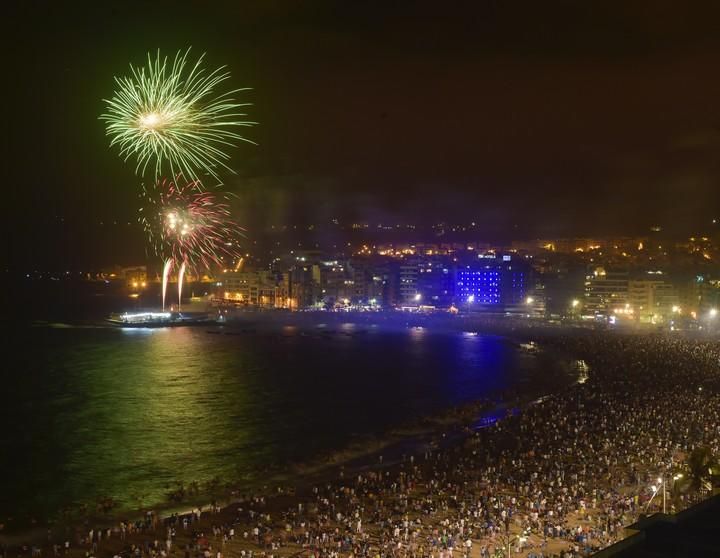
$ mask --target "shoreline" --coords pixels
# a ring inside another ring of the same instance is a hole
[[[272,496],[278,487],[292,487],[294,492],[299,492],[317,483],[336,482],[341,471],[350,475],[370,470],[389,469],[402,463],[405,457],[422,453],[421,449],[436,450],[453,446],[480,429],[488,427],[512,414],[516,414],[541,400],[555,396],[575,385],[575,381],[567,377],[568,368],[558,366],[554,372],[553,391],[540,393],[525,386],[516,386],[481,399],[440,410],[434,414],[412,418],[379,435],[363,435],[341,447],[329,450],[313,458],[297,463],[288,463],[251,472],[240,479],[224,483],[222,489],[214,496],[205,491],[177,503],[166,501],[159,504],[119,510],[104,514],[89,513],[67,519],[53,520],[19,528],[0,530],[0,542],[7,545],[42,542],[47,539],[48,532],[76,530],[79,525],[111,526],[123,521],[140,519],[150,510],[161,519],[177,514],[189,513],[196,508],[206,509],[216,503],[225,508],[241,501],[242,496],[253,493]],[[482,332],[478,334],[495,336],[517,347],[527,338],[525,334],[514,339],[508,335]],[[557,354],[555,360],[567,360],[567,355]],[[452,330],[438,330],[439,334],[458,333]]]

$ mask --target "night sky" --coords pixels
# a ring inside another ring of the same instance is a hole
[[[477,220],[490,235],[615,234],[642,232],[656,222],[671,230],[692,231],[718,216],[720,197],[720,3],[652,1],[588,2],[390,2],[377,2],[103,2],[11,2],[5,39],[5,172],[10,192],[5,209],[13,239],[10,257],[42,249],[60,255],[76,236],[92,236],[90,223],[136,220],[139,180],[108,145],[103,124],[97,118],[113,89],[113,76],[126,74],[130,62],[142,64],[149,50],[171,54],[190,45],[211,66],[228,65],[234,87],[250,87],[251,117],[261,124],[248,132],[259,146],[240,145],[231,161],[238,175],[226,177],[226,186],[239,195],[238,214],[252,234],[270,223],[309,223],[340,219],[424,222]]]

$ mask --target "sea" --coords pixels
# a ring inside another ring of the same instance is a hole
[[[298,323],[286,316],[255,323],[250,315],[240,325],[137,329],[109,327],[85,308],[82,319],[73,319],[72,307],[81,297],[66,302],[47,320],[34,319],[6,326],[6,365],[0,370],[0,522],[12,527],[57,520],[83,504],[93,510],[97,501],[113,499],[119,511],[167,505],[170,494],[180,486],[254,483],[275,469],[309,462],[382,437],[391,432],[449,408],[479,400],[501,401],[506,394],[527,391],[542,394],[559,388],[569,377],[566,369],[552,354],[527,350],[505,337],[439,328],[353,321],[352,317],[327,320],[321,316]],[[123,300],[107,297],[97,308],[122,310]]]

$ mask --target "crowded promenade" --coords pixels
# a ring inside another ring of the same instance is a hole
[[[395,459],[377,456],[361,467],[338,467],[320,481],[268,487],[249,493],[239,485],[228,500],[166,517],[148,510],[141,519],[108,521],[96,525],[89,521],[70,527],[48,529],[46,540],[2,546],[2,558],[25,556],[179,558],[276,558],[296,555],[311,558],[478,558],[505,556],[576,558],[589,555],[625,537],[627,527],[645,513],[676,512],[709,495],[714,481],[695,465],[700,455],[706,470],[720,457],[720,342],[606,333],[568,334],[532,332],[541,348],[587,362],[588,377],[564,390],[522,407],[490,425],[465,424],[437,435],[433,441]]]

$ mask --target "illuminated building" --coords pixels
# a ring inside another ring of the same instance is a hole
[[[467,265],[466,269],[457,270],[457,289],[456,293],[460,300],[465,300],[480,305],[500,305],[500,274],[498,270],[489,266],[485,269],[474,269]]]
[[[710,309],[720,306],[720,279],[714,278],[709,274],[697,274],[687,279],[678,285],[679,297],[679,305],[682,307],[685,314],[694,312],[698,315],[706,314]]]
[[[656,279],[640,279],[630,280],[628,284],[628,302],[639,321],[654,322],[663,321],[673,313],[673,308],[679,307],[677,293],[673,285],[661,278]]]
[[[607,270],[599,266],[586,276],[585,289],[585,295],[583,303],[583,314],[591,316],[609,316],[617,309],[624,309],[626,304],[629,304],[628,295],[629,272],[619,270]]]
[[[454,300],[455,290],[455,275],[454,268],[444,259],[435,257],[426,259],[418,266],[419,272],[417,276],[417,292],[421,294],[423,304],[427,306],[433,306],[442,308],[446,308],[450,307]]]
[[[294,302],[295,308],[306,308],[314,305],[320,300],[321,294],[321,271],[319,265],[296,265],[289,272],[289,296]]]
[[[399,267],[399,303],[403,305],[417,305],[416,295],[419,294],[418,285],[418,277],[420,273],[420,265],[422,260],[418,258],[409,258],[402,262]]]
[[[146,266],[137,266],[133,267],[121,268],[119,276],[120,275],[124,280],[126,287],[132,290],[138,290],[147,287],[147,271]]]
[[[527,304],[530,268],[524,261],[513,261],[510,255],[497,256],[491,253],[490,255],[481,255],[475,262],[459,265],[455,273],[455,299],[460,306],[469,310],[478,309],[485,309],[501,311],[512,311]]]
[[[287,287],[283,288],[285,282],[282,277],[267,270],[244,270],[225,273],[223,279],[223,298],[236,304],[261,307],[284,307],[283,300],[287,298]]]
[[[321,291],[320,299],[328,304],[332,304],[336,301],[346,298],[351,298],[352,292],[351,278],[347,272],[345,265],[337,260],[326,260],[319,264],[319,284]]]
[[[124,283],[125,287],[131,290],[136,290],[147,285],[147,270],[146,266],[141,266],[123,267],[116,265],[97,272],[94,277],[97,280],[102,280],[120,283]]]
[[[346,296],[356,303],[365,304],[374,299],[378,305],[385,306],[390,304],[391,265],[387,263],[381,263],[365,258],[355,258],[348,261],[347,265],[349,285],[346,286]]]

